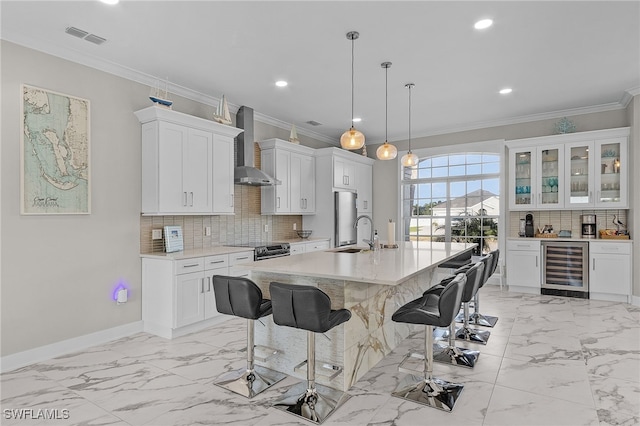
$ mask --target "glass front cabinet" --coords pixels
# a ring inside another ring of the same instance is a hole
[[[564,172],[564,148],[561,144],[535,147],[515,148],[509,150],[509,204],[511,210],[549,209],[560,208],[564,206],[565,179]]]
[[[506,142],[509,149],[509,179],[507,185],[509,196],[509,206],[511,210],[594,208],[628,208],[628,157],[627,153],[629,128],[614,129],[574,133]]]

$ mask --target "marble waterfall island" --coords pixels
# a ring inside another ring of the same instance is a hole
[[[425,242],[401,242],[398,249],[384,249],[377,251],[345,252],[343,248],[315,252],[254,262],[245,265],[251,272],[251,279],[262,288],[264,298],[270,298],[269,283],[278,282],[316,286],[328,294],[332,302],[332,309],[348,308],[352,313],[352,319],[323,335],[316,338],[316,382],[342,390],[347,390],[359,379],[412,332],[417,330],[416,326],[391,322],[391,316],[398,307],[417,297],[432,284],[432,278],[438,265],[474,248],[476,244]],[[263,319],[264,326],[255,324],[255,344],[281,350],[280,354],[260,363],[269,368],[304,379],[306,375],[306,364],[294,371],[294,367],[306,359],[306,331],[276,326],[270,316]],[[338,375],[330,366],[339,366],[343,369]]]

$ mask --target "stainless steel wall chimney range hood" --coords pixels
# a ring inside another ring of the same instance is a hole
[[[238,128],[244,129],[244,132],[240,133],[236,138],[237,156],[237,165],[234,171],[234,183],[240,185],[263,186],[270,186],[282,183],[269,176],[261,170],[255,167],[254,154],[254,113],[251,107],[241,106],[238,110],[236,117],[236,123]]]

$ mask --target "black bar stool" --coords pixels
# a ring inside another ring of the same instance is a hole
[[[470,322],[474,324],[489,327],[494,327],[498,320],[498,317],[492,316],[486,316],[481,314],[479,308],[479,296],[477,292],[474,298],[474,311],[470,318]],[[491,263],[485,270],[484,279],[480,286],[481,289],[487,281],[496,271],[499,261],[499,248],[494,251],[489,253],[491,257]]]
[[[474,350],[456,347],[455,342],[456,331],[455,326],[455,320],[449,324],[448,341],[448,345],[443,347],[438,344],[434,344],[434,361],[444,363],[473,368],[481,352]],[[477,291],[484,272],[484,262],[478,262],[466,269],[465,273],[466,279],[461,300],[470,300]],[[441,283],[425,291],[424,295],[431,292],[438,294],[443,290],[448,283],[452,281],[456,277],[450,277],[444,279]]]
[[[463,289],[467,279],[465,274],[459,274],[439,292],[427,292],[421,297],[399,308],[392,316],[392,320],[396,322],[425,325],[425,355],[424,374],[422,378],[414,375],[408,375],[403,378],[392,395],[393,396],[412,401],[449,412],[453,410],[455,404],[464,386],[433,377],[433,327],[445,327],[452,323],[461,303]]]
[[[463,326],[457,330],[455,335],[456,339],[474,343],[486,344],[490,336],[490,332],[471,328],[470,326],[469,303],[476,295],[486,275],[485,271],[491,267],[492,255],[488,255],[481,258],[476,264],[483,264],[483,273],[476,274],[476,279],[471,291],[469,292],[464,292],[462,299],[463,311]],[[463,267],[456,271],[459,273],[465,273],[472,267]]]
[[[217,310],[221,313],[241,317],[247,319],[247,368],[226,373],[216,379],[215,384],[243,396],[250,398],[262,392],[285,378],[286,375],[263,367],[254,365],[254,330],[255,320],[272,314],[272,305],[270,300],[263,299],[261,290],[254,282],[246,278],[217,275],[212,277]]]
[[[315,333],[324,333],[337,326],[351,319],[351,312],[347,309],[332,310],[330,297],[317,287],[271,282],[270,291],[273,307],[273,319],[275,324],[290,327],[307,330],[307,382],[302,382],[294,386],[278,401],[274,403],[274,407],[319,424],[323,422],[329,415],[351,397],[346,393],[315,383]]]

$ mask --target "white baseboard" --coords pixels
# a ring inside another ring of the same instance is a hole
[[[0,372],[3,373],[32,364],[84,349],[111,341],[143,331],[143,325],[142,321],[137,321],[131,323],[66,340],[5,356],[0,359]]]
[[[635,306],[640,306],[640,296],[631,295],[631,304]]]

